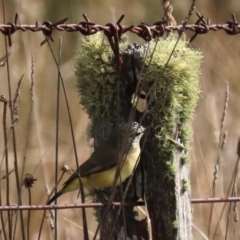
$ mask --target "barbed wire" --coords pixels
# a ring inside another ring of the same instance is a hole
[[[195,32],[189,41],[192,42],[198,34],[206,34],[210,31],[215,31],[224,30],[229,35],[235,35],[240,33],[240,27],[234,15],[232,15],[232,20],[222,24],[211,24],[209,19],[205,20],[201,14],[197,13],[198,20],[193,24],[187,24],[185,25],[181,24],[176,26],[168,25],[166,21],[158,21],[151,25],[144,23],[142,23],[136,26],[125,26],[121,24],[124,17],[123,14],[116,23],[108,23],[105,25],[98,24],[91,22],[83,13],[84,22],[66,24],[67,18],[61,20],[54,23],[45,20],[41,25],[37,22],[34,24],[17,24],[18,16],[16,13],[14,23],[0,24],[0,32],[8,37],[9,45],[10,47],[12,44],[11,35],[20,30],[23,32],[28,31],[37,32],[41,31],[46,38],[41,44],[42,45],[49,40],[54,41],[52,35],[54,30],[70,32],[80,32],[82,35],[87,36],[95,34],[98,32],[102,32],[110,39],[114,38],[114,41],[109,41],[114,51],[113,43],[118,41],[124,33],[129,32],[137,35],[146,41],[150,41],[156,37],[160,37],[167,33],[175,31],[179,32],[188,31]],[[54,209],[81,208],[104,207],[107,203],[87,203],[83,204],[76,204],[54,205],[20,205],[0,206],[0,211],[23,210],[33,210]],[[191,204],[203,203],[236,202],[240,201],[240,197],[231,197],[227,198],[201,198],[191,199]],[[145,202],[135,202],[133,203],[124,203],[124,206],[144,206]],[[114,202],[112,206],[122,206],[122,203]]]
[[[17,24],[18,19],[18,15],[16,13],[14,23],[0,24],[0,32],[5,35],[9,37],[9,44],[11,47],[11,35],[20,30],[23,32],[28,31],[37,32],[42,31],[44,35],[48,38],[53,41],[52,35],[54,30],[70,32],[74,32],[78,31],[83,35],[88,36],[94,34],[98,32],[102,32],[108,37],[113,37],[117,36],[119,40],[122,35],[127,32],[133,33],[137,35],[146,41],[150,41],[156,37],[160,37],[167,33],[175,31],[180,32],[188,30],[194,32],[193,37],[189,40],[191,41],[199,34],[205,34],[211,31],[215,31],[224,30],[227,34],[231,35],[235,35],[240,33],[240,25],[237,21],[234,14],[232,17],[232,21],[228,21],[222,24],[211,24],[209,19],[205,20],[201,14],[197,13],[196,12],[198,19],[195,24],[189,24],[185,25],[181,24],[176,26],[168,25],[166,21],[158,21],[151,25],[145,24],[147,23],[142,23],[137,26],[125,26],[121,24],[121,22],[125,16],[123,14],[116,23],[108,23],[105,25],[97,24],[90,21],[84,13],[83,15],[84,21],[77,24],[77,23],[66,24],[67,18],[61,20],[54,23],[48,21],[44,21],[41,25],[37,22],[31,25],[25,24]],[[42,45],[47,41],[44,41],[40,44]]]

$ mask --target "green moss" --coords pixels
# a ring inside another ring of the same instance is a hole
[[[189,150],[189,145],[192,138],[192,131],[190,121],[194,115],[194,110],[198,101],[200,92],[199,83],[200,66],[202,57],[201,53],[188,47],[188,43],[184,38],[180,39],[173,53],[172,52],[175,46],[178,36],[174,34],[170,34],[166,39],[161,39],[157,42],[152,41],[149,45],[149,50],[145,62],[147,71],[144,78],[151,86],[149,90],[149,98],[150,106],[148,112],[151,118],[155,119],[154,124],[155,127],[154,132],[158,143],[159,155],[160,157],[166,156],[166,164],[174,178],[174,168],[171,163],[176,146],[172,143],[169,143],[168,139],[173,137],[173,131],[179,124],[180,126],[181,136],[180,137],[185,150]],[[173,56],[169,59],[170,54]]]
[[[188,180],[186,179],[182,179],[182,193],[187,192],[185,191],[190,190],[190,185]]]
[[[148,139],[152,140],[146,144],[146,148],[149,153],[146,160],[145,167],[149,173],[147,173],[146,182],[153,187],[147,191],[146,196],[151,195],[147,200],[150,207],[154,206],[150,211],[154,211],[155,202],[161,205],[161,214],[160,218],[164,223],[165,227],[175,223],[172,229],[169,228],[162,230],[165,231],[164,238],[169,239],[173,239],[176,233],[177,222],[176,217],[177,202],[176,199],[179,198],[182,191],[176,193],[176,172],[182,170],[177,168],[179,165],[176,153],[184,155],[185,162],[187,162],[188,151],[192,137],[191,119],[192,121],[200,93],[199,80],[200,68],[202,57],[201,53],[193,49],[189,48],[188,42],[182,37],[176,46],[178,36],[174,34],[170,34],[167,38],[161,39],[157,42],[153,41],[149,44],[149,51],[147,54],[145,62],[145,70],[143,78],[148,84],[149,88],[148,98],[149,108],[146,117],[147,122],[151,123],[154,127],[150,134]],[[189,183],[183,181],[183,191],[187,190]],[[155,188],[159,191],[154,194]],[[182,144],[183,148],[178,147]],[[154,203],[151,199],[154,199]]]
[[[181,128],[184,134],[182,136],[184,147],[188,149],[191,138],[191,129],[187,123],[193,116],[195,107],[199,96],[199,86],[198,81],[201,58],[201,54],[197,51],[189,48],[187,41],[183,38],[179,41],[168,63],[168,60],[177,41],[177,35],[171,34],[165,39],[160,38],[159,42],[152,41],[150,42],[147,55],[145,61],[146,70],[142,79],[151,84],[149,91],[149,96],[150,104],[154,103],[148,111],[148,114],[155,118],[156,114],[162,118],[155,122],[156,136],[163,147],[167,146],[167,137],[172,137],[172,130],[176,125],[176,121],[181,122]],[[104,115],[113,119],[117,118],[118,112],[109,111],[109,109],[117,109],[121,103],[117,97],[118,90],[121,86],[121,82],[116,71],[114,58],[112,50],[100,32],[85,38],[81,47],[75,56],[76,64],[75,73],[77,77],[77,87],[81,99],[81,103],[92,120],[97,119]],[[123,36],[123,40],[120,44],[120,52],[122,53],[126,50],[128,43],[127,38]]]
[[[76,62],[75,69],[75,73],[77,77],[77,88],[80,96],[81,102],[84,108],[89,115],[92,120],[97,119],[103,115],[107,117],[111,116],[113,118],[117,118],[118,111],[113,112],[108,110],[112,108],[118,109],[119,102],[117,98],[118,94],[118,90],[121,85],[119,80],[119,76],[116,74],[116,70],[113,52],[101,33],[98,33],[85,38],[81,47],[76,54],[75,58]],[[120,50],[125,49],[127,45],[127,41],[126,36],[120,44]],[[114,113],[114,116],[110,115]]]
[[[178,221],[176,220],[174,221],[173,221],[172,225],[173,229],[177,229],[179,224],[178,225]]]
[[[186,165],[184,164],[188,163],[188,155],[184,154],[186,155],[182,155],[181,158],[181,165]]]
[[[147,178],[149,194],[158,192],[157,198],[152,198],[152,206],[157,203],[161,208],[161,221],[167,226],[171,226],[172,222],[174,230],[178,225],[176,218],[176,200],[175,175],[178,170],[174,160],[176,152],[177,146],[176,142],[180,140],[179,145],[183,145],[184,157],[182,157],[182,162],[187,163],[187,152],[189,148],[192,137],[191,121],[194,116],[194,112],[200,93],[199,82],[200,66],[202,58],[201,53],[196,50],[190,48],[188,43],[183,36],[176,45],[179,36],[175,34],[170,34],[165,38],[160,38],[159,41],[151,41],[147,47],[143,47],[147,53],[143,54],[139,52],[139,58],[134,59],[137,67],[144,65],[142,80],[147,92],[147,99],[149,107],[145,112],[146,116],[144,120],[149,124],[153,122],[149,140],[146,144],[147,153],[149,153],[147,161],[144,163],[149,172]],[[116,123],[123,114],[122,108],[126,108],[126,102],[123,94],[119,98],[119,92],[124,92],[125,85],[124,80],[116,70],[114,56],[108,43],[106,43],[102,34],[99,33],[86,38],[76,56],[76,66],[77,86],[82,104],[88,114],[94,125],[101,119],[105,118]],[[131,63],[128,67],[128,61],[132,63],[131,54],[126,50],[128,45],[127,40],[125,39],[120,44],[120,52],[124,57],[124,62],[128,71],[133,67]],[[166,239],[172,239],[173,233],[172,229],[168,228],[166,235]],[[183,189],[187,189],[188,183],[183,180]],[[126,109],[124,119],[127,119],[129,113]],[[158,172],[157,176],[151,176],[152,172],[156,172],[156,168]],[[176,131],[179,133],[177,139],[175,136]],[[128,75],[132,76],[133,71]],[[148,201],[151,202],[151,195]]]
[[[170,161],[166,161],[166,165],[168,168],[168,170],[166,172],[166,176],[169,178],[171,178],[171,176],[175,176],[175,175],[177,171],[176,165],[172,163],[174,162]]]

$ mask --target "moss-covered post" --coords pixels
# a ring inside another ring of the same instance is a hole
[[[192,120],[199,95],[199,81],[200,65],[202,57],[200,53],[190,48],[184,38],[180,39],[174,51],[173,50],[177,40],[177,35],[171,35],[165,39],[160,39],[157,43],[151,42],[149,46],[149,54],[147,54],[146,65],[147,71],[144,79],[151,85],[148,98],[149,106],[147,115],[145,121],[153,124],[146,143],[146,149],[143,154],[143,161],[145,172],[145,199],[151,224],[151,231],[152,239],[192,239],[191,214],[191,204],[189,170],[189,159],[188,152],[192,136],[191,120]]]
[[[146,94],[147,108],[143,113],[137,112],[133,119],[139,121],[144,114],[143,125],[151,127],[147,137],[139,167],[144,169],[144,184],[144,198],[148,212],[149,224],[148,229],[149,237],[143,236],[139,229],[138,222],[135,217],[134,208],[125,208],[128,238],[133,239],[137,236],[143,239],[192,239],[191,220],[190,185],[189,175],[188,152],[192,134],[191,127],[191,120],[194,115],[194,111],[199,95],[199,76],[201,57],[200,53],[190,48],[186,40],[182,37],[174,49],[178,36],[171,33],[168,37],[141,46],[136,44],[129,46],[126,39],[120,44],[120,51],[125,69],[133,86],[136,86],[136,81],[141,81],[140,85]],[[109,136],[111,128],[122,122],[127,122],[130,113],[132,93],[129,83],[123,74],[117,73],[113,53],[101,34],[97,34],[85,39],[81,48],[76,57],[76,74],[78,78],[77,85],[80,95],[81,103],[89,115],[93,127],[90,135],[94,137],[96,147]],[[115,228],[114,236],[110,239],[121,239],[124,223],[121,216],[116,226],[111,225],[113,217],[109,217],[108,228]],[[93,197],[98,201],[102,196],[107,197],[110,193],[108,189]],[[131,190],[126,201],[136,200],[141,194],[134,195]],[[137,192],[141,192],[138,187]],[[112,213],[114,217],[115,209]]]
[[[105,40],[102,34],[99,33],[92,36],[85,38],[79,51],[76,55],[76,65],[77,85],[80,96],[81,102],[87,113],[88,113],[92,123],[92,127],[89,135],[94,138],[94,147],[96,147],[108,138],[112,128],[124,122],[128,121],[130,111],[132,106],[131,102],[132,96],[132,92],[121,74],[122,73],[117,73],[114,55],[109,45]],[[113,236],[109,239],[120,239],[124,236],[125,239],[123,216],[121,214],[118,218],[117,224],[113,226],[114,219],[119,208],[111,208],[110,213],[107,218],[108,220],[108,224],[101,225],[101,239],[107,239],[107,238],[113,229]],[[135,219],[136,215],[133,207],[126,207],[124,213],[127,223],[127,235],[131,238],[137,235],[134,225],[138,223]],[[100,193],[97,191],[93,191],[90,195],[95,202],[106,202],[111,194],[111,189],[102,189]],[[122,40],[120,44],[120,51],[122,52],[126,49],[128,45],[126,36]],[[102,222],[102,217],[104,210],[98,208],[96,211],[97,220]],[[120,188],[118,186],[114,201],[122,201]],[[133,202],[138,199],[132,194],[128,195],[125,201]]]

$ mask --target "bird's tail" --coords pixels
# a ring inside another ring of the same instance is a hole
[[[64,193],[63,189],[58,192],[51,198],[50,199],[47,203],[47,205],[49,205],[54,201],[60,196]]]

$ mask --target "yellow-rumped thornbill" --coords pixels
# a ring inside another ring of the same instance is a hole
[[[107,141],[106,141],[95,150],[88,160],[83,163],[69,178],[63,185],[62,189],[58,192],[49,200],[47,204],[50,204],[56,199],[60,196],[70,191],[79,190],[79,176],[81,176],[81,180],[84,188],[88,190],[94,189],[98,189],[106,187],[111,187],[113,184],[117,168],[119,161],[120,152],[123,146],[122,154],[123,159],[123,163],[122,167],[120,171],[120,175],[117,180],[117,185],[118,185],[131,175],[139,158],[141,150],[140,147],[140,141],[146,129],[140,125],[136,122],[132,122],[129,127],[128,124],[123,124],[118,127],[111,132],[110,136]]]

